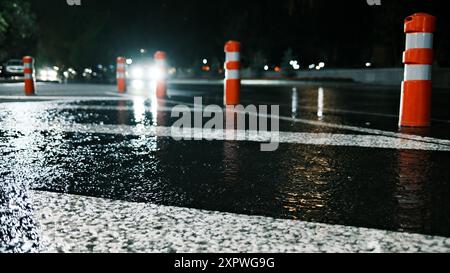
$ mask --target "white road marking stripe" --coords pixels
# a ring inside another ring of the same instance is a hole
[[[450,140],[442,139],[438,139],[430,137],[424,137],[420,136],[394,132],[355,126],[337,124],[320,121],[304,119],[288,117],[281,116],[267,115],[257,115],[270,118],[277,118],[281,120],[299,123],[315,126],[331,128],[345,130],[362,133],[369,134],[379,135],[398,138],[406,139],[425,142],[435,143],[445,145],[450,145]],[[184,105],[195,106],[191,103],[182,102],[171,100],[171,102],[175,103],[186,104]]]
[[[30,191],[35,218],[40,227],[44,251],[49,252],[131,252],[164,252],[175,251],[181,253],[191,252],[200,249],[204,252],[243,252],[247,253],[264,252],[282,253],[287,252],[405,252],[405,246],[413,252],[449,252],[447,238],[346,226],[314,223],[292,220],[276,219],[268,217],[244,215],[187,208],[121,201],[75,195],[54,193],[39,191]],[[71,228],[55,228],[55,223],[61,226]],[[95,249],[91,247],[95,240]],[[177,236],[166,236],[172,234]]]
[[[282,143],[290,143],[310,145],[318,145],[341,146],[392,149],[405,149],[418,150],[441,151],[450,151],[450,146],[436,143],[430,143],[391,137],[371,135],[355,135],[341,134],[319,133],[273,132],[265,132],[226,130],[217,130],[213,131],[201,129],[186,128],[177,132],[173,136],[172,127],[161,127],[137,125],[138,126],[122,125],[77,124],[60,124],[56,125],[42,124],[38,124],[33,128],[37,131],[49,131],[77,133],[108,134],[114,134],[128,136],[132,136],[181,137],[191,139],[195,136],[199,136],[204,138],[224,141],[225,140],[231,140],[257,142],[263,143],[272,141]],[[233,139],[229,138],[233,135]]]
[[[288,117],[267,115],[268,118],[278,118],[281,120],[305,124],[314,126],[332,128],[351,131],[361,133],[385,136],[404,139],[445,145],[450,145],[450,140],[433,138],[431,137],[424,137],[420,136],[387,131],[362,127],[353,126],[330,123],[319,121]],[[107,92],[107,94],[111,94],[118,97],[63,97],[65,96],[57,97],[36,97],[14,96],[0,96],[0,99],[36,100],[54,100],[78,102],[79,101],[111,101],[132,100],[138,98],[142,98],[142,96],[131,95],[127,94],[120,94]],[[177,104],[182,104],[190,106],[194,106],[194,104],[172,100],[165,100],[168,102]],[[0,108],[6,104],[4,103],[0,103]]]
[[[50,100],[67,101],[117,101],[124,100],[124,98],[120,96],[113,97],[91,96],[93,97],[82,96],[84,97],[78,96],[44,96],[41,95],[37,96],[30,97],[22,96],[0,96],[0,99],[7,100],[15,100],[36,101],[46,101]]]

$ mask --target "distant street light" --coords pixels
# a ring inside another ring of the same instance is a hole
[[[369,62],[368,61],[365,65],[367,66],[365,67],[371,67],[373,65]]]
[[[207,59],[203,59],[203,63],[204,65],[208,64],[208,60]]]
[[[268,71],[269,70],[269,66],[267,65],[265,65],[264,68],[265,71]]]
[[[133,63],[133,60],[131,59],[127,59],[126,62],[129,66],[130,65]]]
[[[140,49],[140,53],[143,54],[147,53],[146,52],[146,50],[144,49]]]

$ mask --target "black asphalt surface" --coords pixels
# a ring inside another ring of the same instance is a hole
[[[169,97],[155,108],[155,101],[148,89],[132,90],[126,95],[119,96],[111,85],[78,85],[38,84],[39,94],[32,98],[22,98],[21,85],[0,83],[0,209],[13,202],[23,209],[20,215],[4,209],[0,213],[2,229],[0,240],[15,236],[16,231],[35,236],[35,224],[30,212],[32,208],[25,192],[30,189],[122,200],[287,219],[419,233],[450,237],[450,151],[362,147],[357,143],[352,146],[281,143],[277,152],[260,152],[260,143],[245,141],[176,141],[169,137],[96,132],[95,127],[126,125],[130,127],[149,126],[171,127],[175,120],[167,109],[179,104],[192,106],[195,96],[202,96],[204,104],[221,104],[223,100],[222,86],[178,85],[170,86]],[[311,83],[292,86],[243,86],[242,104],[280,105],[280,131],[286,132],[318,134],[373,135],[370,130],[425,136],[429,139],[450,140],[450,90],[435,90],[433,96],[433,126],[429,129],[399,130],[397,126],[400,95],[399,88],[371,87],[355,84],[316,84]],[[70,132],[57,129],[72,124],[92,125],[90,132]],[[20,223],[11,220],[20,217]],[[355,128],[364,128],[356,133]]]

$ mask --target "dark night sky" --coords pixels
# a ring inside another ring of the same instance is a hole
[[[256,51],[261,51],[272,64],[279,64],[283,52],[290,46],[303,64],[323,60],[335,66],[357,66],[368,61],[385,66],[397,66],[401,64],[401,53],[404,46],[403,19],[414,12],[425,11],[439,16],[439,32],[436,39],[439,63],[444,65],[448,64],[450,47],[449,42],[450,25],[444,11],[445,1],[419,0],[382,0],[382,7],[367,6],[366,0],[277,0],[230,0],[224,1],[188,0],[82,0],[82,7],[69,7],[64,0],[31,0],[37,17],[39,30],[38,54],[49,61],[69,63],[77,65],[102,62],[107,63],[119,55],[134,56],[141,47],[153,52],[158,49],[166,50],[175,65],[188,66],[202,58],[223,58],[223,43],[229,39],[237,39],[244,43],[244,55],[249,63]]]

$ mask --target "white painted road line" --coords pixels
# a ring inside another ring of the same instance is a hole
[[[61,124],[55,125],[41,124],[37,124],[33,126],[33,131],[48,131],[78,133],[105,134],[114,134],[128,136],[169,137],[179,137],[189,140],[195,137],[220,141],[229,140],[256,142],[265,143],[271,141],[281,143],[291,143],[309,145],[321,145],[391,149],[405,149],[416,150],[439,151],[450,151],[450,146],[391,137],[371,135],[355,135],[339,134],[317,133],[302,133],[286,132],[272,133],[268,132],[264,133],[248,131],[224,130],[217,130],[213,131],[202,129],[183,128],[185,129],[173,133],[172,127],[161,127],[137,125],[138,126],[122,125],[79,124]]]
[[[400,133],[368,128],[338,124],[324,122],[322,121],[311,120],[296,118],[280,116],[268,115],[264,116],[270,118],[277,118],[281,120],[305,124],[314,126],[332,128],[351,131],[361,133],[379,135],[398,138],[439,144],[446,145],[450,145],[450,140],[438,139],[429,137],[425,137],[414,135]],[[126,99],[130,100],[141,99],[145,97],[130,95],[123,94],[118,97],[67,97],[63,96],[53,97],[45,97],[49,99],[77,102],[75,101],[120,101]],[[190,103],[183,102],[171,100],[166,100],[166,102],[183,104],[184,105],[194,106],[194,104]],[[4,97],[8,97],[9,98],[13,96],[0,96],[0,100]],[[19,97],[23,99],[29,97]],[[39,98],[37,97],[30,97],[33,98]],[[258,115],[263,116],[265,115]]]
[[[425,142],[434,143],[444,145],[450,145],[450,140],[442,139],[438,139],[430,137],[424,137],[420,136],[394,132],[387,131],[362,127],[345,125],[325,122],[321,121],[279,116],[270,115],[257,115],[260,117],[274,118],[277,119],[292,122],[305,124],[320,127],[324,127],[344,130],[368,134],[379,135],[383,136],[399,138],[407,140],[411,140]],[[188,103],[171,100],[172,103],[178,103],[194,107],[195,105],[192,103]]]
[[[124,98],[119,96],[112,97],[102,96],[0,96],[0,99],[7,100],[31,101],[46,101],[50,100],[69,101],[115,101],[124,100]]]
[[[450,252],[450,239],[437,237],[353,227],[311,223],[291,220],[274,219],[266,217],[242,215],[177,207],[162,206],[150,204],[116,201],[98,198],[35,191],[31,191],[32,204],[40,232],[43,252],[160,252],[167,253],[214,252],[275,253],[298,252]]]
[[[351,131],[373,135],[384,136],[384,138],[380,138],[379,141],[374,141],[368,138],[377,138],[373,136],[360,136],[365,138],[365,140],[351,145],[347,145],[351,142],[357,140],[356,138],[349,138],[348,140],[334,141],[325,141],[316,145],[334,145],[332,144],[324,144],[327,143],[335,143],[336,146],[345,146],[372,147],[367,143],[372,143],[373,147],[377,148],[391,148],[398,149],[395,147],[416,147],[417,145],[404,144],[400,145],[396,144],[392,144],[395,138],[398,143],[409,143],[423,142],[425,148],[420,149],[447,151],[450,146],[450,140],[440,139],[410,135],[367,128],[328,123],[320,121],[302,119],[280,116],[266,115],[264,116],[270,118],[278,118],[281,120],[306,124],[314,126],[323,126],[325,127]],[[100,110],[130,111],[135,109],[130,106],[101,106],[79,105],[68,105],[52,103],[40,103],[38,104],[33,104],[33,109],[37,109],[41,108],[46,109]],[[145,106],[142,110],[149,112],[160,111],[170,112],[173,109],[169,107],[160,107],[153,109]],[[5,103],[0,104],[0,108],[7,109],[16,103]],[[287,134],[300,134],[296,133],[282,132],[279,137],[287,136]],[[129,96],[130,100],[142,99],[142,97]],[[302,144],[315,144],[311,141],[307,141],[303,140]],[[167,100],[170,103],[182,103],[180,102]],[[386,146],[380,143],[387,143],[391,143],[391,145]],[[285,138],[284,142],[290,142]],[[343,145],[336,144],[341,142]],[[187,103],[187,105],[195,105]],[[280,143],[284,143],[282,139]],[[260,117],[264,115],[259,115]],[[295,137],[294,135],[290,137]],[[409,142],[407,140],[413,141]]]

